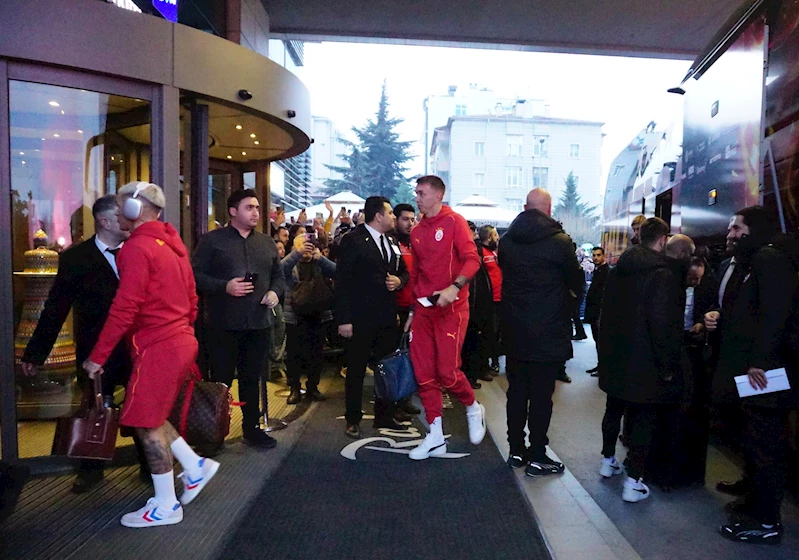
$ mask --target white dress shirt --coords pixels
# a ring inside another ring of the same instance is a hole
[[[720,283],[718,297],[718,304],[720,308],[723,303],[723,299],[726,287],[733,272],[736,262],[735,257],[732,257],[730,264],[725,273]]]
[[[684,331],[689,331],[695,324],[693,319],[694,313],[694,300],[695,288],[691,286],[686,288],[686,302],[684,312]]]
[[[111,249],[119,249],[123,246],[124,242],[119,244],[117,247],[110,247],[100,240],[99,237],[95,236],[95,243],[98,249],[106,260],[108,261],[118,279],[119,277],[118,269],[117,267],[115,255],[108,250]]]
[[[392,249],[391,244],[388,238],[385,234],[382,234],[367,224],[364,224],[367,230],[372,237],[379,251],[381,256],[383,256],[383,249],[381,246],[381,236],[384,236],[385,250],[388,255],[390,262]]]

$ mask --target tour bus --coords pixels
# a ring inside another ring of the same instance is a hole
[[[669,223],[673,233],[684,233],[720,256],[730,218],[738,208],[760,203],[772,210],[783,231],[799,232],[799,0],[756,0],[744,6],[732,16],[693,64],[680,85],[668,91],[684,96],[683,122],[670,129],[659,130],[653,122],[618,156],[610,168],[603,209],[603,243],[611,264],[629,246],[631,220],[638,215],[661,217]]]

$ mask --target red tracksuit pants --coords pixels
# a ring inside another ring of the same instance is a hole
[[[419,395],[424,408],[427,422],[431,423],[438,417],[442,416],[442,388],[447,390],[465,406],[475,403],[474,393],[469,382],[461,370],[461,353],[469,318],[469,308],[458,310],[449,305],[447,308],[434,307],[417,309],[412,323],[410,353],[419,389]]]

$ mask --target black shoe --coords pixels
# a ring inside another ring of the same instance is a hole
[[[289,396],[287,399],[287,404],[291,405],[295,405],[300,403],[302,399],[301,389],[298,387],[294,388],[291,388]]]
[[[765,544],[776,545],[780,543],[783,531],[782,525],[777,523],[770,527],[766,527],[757,521],[753,520],[733,522],[721,526],[719,530],[720,534],[729,540],[754,544]]]
[[[533,477],[540,477],[548,475],[564,473],[565,466],[561,463],[553,460],[545,454],[545,456],[530,460],[525,470],[525,475]]]
[[[402,399],[396,403],[396,407],[403,412],[412,416],[416,416],[422,413],[420,409],[412,404],[408,398]]]
[[[720,492],[734,496],[744,496],[750,492],[751,488],[750,480],[746,478],[742,478],[734,482],[723,481],[716,484],[716,489]]]
[[[556,378],[558,382],[559,381],[566,383],[572,383],[572,379],[564,372],[560,372]]]
[[[360,438],[360,429],[358,424],[352,424],[347,426],[345,433],[348,437],[355,439]]]
[[[102,481],[104,477],[104,471],[101,469],[93,469],[89,470],[83,470],[79,471],[70,491],[76,494],[86,493]]]
[[[262,430],[258,429],[255,430],[244,432],[243,438],[244,442],[254,447],[261,449],[269,449],[273,448],[277,445],[277,441]]]
[[[490,372],[491,371],[483,371],[483,372],[479,374],[478,379],[482,381],[491,382],[493,381],[494,377]]]
[[[27,466],[19,465],[9,465],[4,463],[0,463],[0,524],[10,516],[13,512],[23,488],[30,475],[30,470]]]
[[[380,418],[375,418],[373,423],[373,427],[377,429],[386,429],[397,430],[401,431],[406,430],[406,426],[399,423],[392,417],[384,417]]]
[[[398,422],[404,422],[411,421],[414,417],[414,415],[409,414],[405,412],[397,407],[394,411],[393,415],[394,419]]]
[[[475,390],[480,389],[482,385],[478,382],[475,380],[469,379],[469,382],[472,389]]]
[[[598,372],[598,366],[595,367],[585,371],[587,372],[585,373],[593,374]]]
[[[573,335],[571,339],[573,341],[580,341],[585,340],[587,339],[587,335],[583,334],[581,335]]]
[[[529,454],[529,449],[526,449],[520,453],[516,451],[512,451],[506,463],[509,467],[514,468],[519,468],[523,466],[527,463]]]
[[[306,393],[306,398],[312,401],[320,402],[324,401],[328,398],[318,390],[315,386],[314,388],[307,388]]]

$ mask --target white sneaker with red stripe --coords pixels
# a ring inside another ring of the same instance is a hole
[[[121,524],[126,527],[135,528],[142,528],[177,524],[183,520],[183,510],[179,502],[167,507],[163,507],[157,502],[155,498],[150,498],[144,507],[137,511],[123,515],[121,519]]]
[[[184,491],[179,498],[182,505],[187,505],[196,498],[204,487],[213,477],[219,468],[220,463],[208,458],[201,458],[199,462],[199,467],[196,472],[190,473],[185,471],[177,476],[183,481],[184,487]]]

